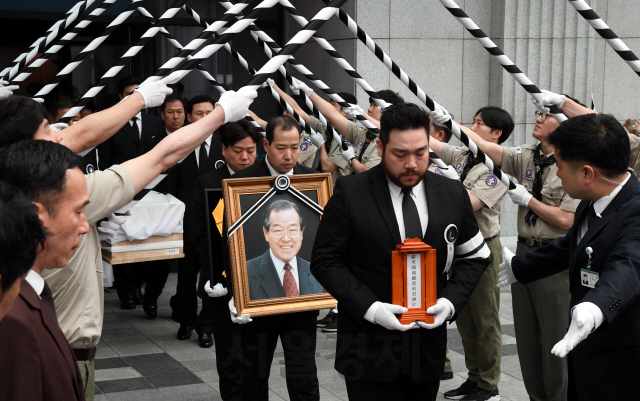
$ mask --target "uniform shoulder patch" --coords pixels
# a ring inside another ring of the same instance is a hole
[[[490,187],[494,187],[497,185],[498,181],[497,177],[493,176],[495,175],[491,175],[487,177],[485,181],[486,185]]]
[[[454,146],[453,148],[452,146],[452,151],[456,152],[460,151],[460,147],[456,146]]]
[[[515,147],[516,153],[522,153],[522,147],[518,146],[519,147]]]
[[[356,146],[356,147],[361,149],[363,145],[363,141],[359,141]]]
[[[304,140],[302,144],[300,144],[300,150],[304,152],[304,151],[308,150],[309,146],[309,144],[305,141]]]
[[[434,173],[438,175],[442,175],[441,171],[436,167],[434,170]]]

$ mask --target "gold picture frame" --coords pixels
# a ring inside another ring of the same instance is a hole
[[[332,195],[331,174],[323,173],[285,176],[227,179],[222,181],[227,232],[232,232],[228,239],[229,258],[235,305],[239,316],[245,314],[260,316],[333,308],[338,302],[327,292],[255,299],[251,299],[247,262],[251,263],[252,271],[255,272],[256,260],[268,261],[273,264],[268,256],[275,257],[272,245],[267,239],[267,229],[264,215],[271,203],[280,200],[287,200],[297,204],[301,227],[304,218],[305,223],[300,232],[300,244],[297,252],[294,256],[298,261],[299,274],[304,275],[310,259],[316,229],[321,217],[321,211]],[[258,280],[258,275],[252,273],[252,280]],[[301,293],[303,286],[302,282],[298,282]],[[282,292],[282,282],[277,282]],[[318,284],[316,280],[313,288],[317,289]],[[251,283],[256,289],[257,281]],[[272,271],[277,274],[274,266]]]

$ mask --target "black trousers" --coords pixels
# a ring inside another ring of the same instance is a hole
[[[440,382],[432,382],[416,384],[412,380],[408,375],[400,375],[397,379],[391,382],[384,383],[363,381],[364,380],[346,381],[347,394],[350,401],[374,401],[378,400],[385,401],[416,401],[420,400],[427,401],[435,401],[437,396]]]
[[[290,401],[319,400],[319,386],[315,356],[317,331],[316,320],[318,315],[317,311],[312,311],[253,318],[253,322],[242,325],[242,344],[244,359],[244,365],[242,381],[242,390],[243,400],[260,401],[268,401],[268,383],[272,361],[279,337],[281,341],[285,360],[285,375]]]
[[[135,290],[141,288],[143,281],[147,282],[145,289],[145,299],[156,300],[160,295],[169,275],[171,260],[158,260],[154,261],[114,265],[113,268],[115,283],[119,299],[123,300],[130,296],[134,295]]]
[[[211,330],[210,326],[211,316],[209,311],[202,311],[199,317],[198,312],[197,288],[198,280],[198,276],[200,269],[199,262],[196,253],[195,244],[191,241],[184,241],[184,248],[185,257],[178,260],[178,277],[176,289],[176,294],[171,298],[170,303],[174,318],[182,325],[196,327],[197,332],[200,334],[204,333],[211,334]]]
[[[221,397],[225,401],[242,401],[242,391],[241,391],[243,368],[241,337],[241,330],[240,325],[235,324],[231,321],[228,306],[229,296],[223,297],[202,299],[203,308],[201,314],[206,310],[210,311],[209,316],[209,329],[212,330],[216,355],[216,366],[219,378],[219,385]]]

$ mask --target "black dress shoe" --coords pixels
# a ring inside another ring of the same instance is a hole
[[[138,305],[143,305],[144,301],[144,298],[142,292],[140,288],[139,288],[135,290],[134,295],[135,304]]]
[[[440,379],[441,380],[449,380],[453,379],[453,372],[444,372]]]
[[[205,348],[209,348],[213,345],[213,341],[212,336],[206,333],[201,333],[203,334],[199,334],[198,341],[200,347]]]
[[[134,300],[133,296],[130,295],[121,300],[121,304],[120,305],[121,309],[131,310],[136,309],[136,304]]]
[[[156,318],[157,314],[157,300],[145,300],[143,304],[143,309],[146,315],[152,319]]]
[[[177,335],[178,340],[187,340],[191,338],[194,327],[187,326],[183,325],[180,325]]]

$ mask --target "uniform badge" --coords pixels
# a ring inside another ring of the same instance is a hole
[[[304,151],[308,150],[309,146],[309,145],[306,141],[302,141],[304,142],[300,145],[300,150],[304,152]]]
[[[498,181],[497,177],[491,175],[487,177],[485,181],[486,185],[490,187],[494,187],[497,185]]]
[[[304,137],[303,142],[306,142],[308,144],[312,144],[312,142],[311,138],[307,136],[308,137]]]
[[[92,164],[88,164],[86,167],[86,173],[88,174],[92,174],[95,170],[94,166]]]
[[[437,168],[435,168],[434,171],[434,173],[438,175],[442,175],[441,171]]]
[[[344,139],[343,141],[346,145],[350,146],[352,145],[348,140]]]
[[[357,128],[361,131],[362,131],[366,128],[362,125],[361,125]]]
[[[461,173],[462,169],[461,168],[461,163],[457,163],[455,166],[455,170],[459,173]]]
[[[522,178],[529,181],[533,181],[532,176],[532,171],[531,169],[527,169],[526,171],[526,175],[523,175]]]
[[[521,147],[517,147],[515,148],[516,152],[517,153],[522,153],[522,149]]]
[[[356,146],[356,147],[361,149],[363,145],[363,141],[359,141],[357,145]]]
[[[455,152],[460,151],[460,147],[455,146],[452,148],[452,152],[453,151]]]

